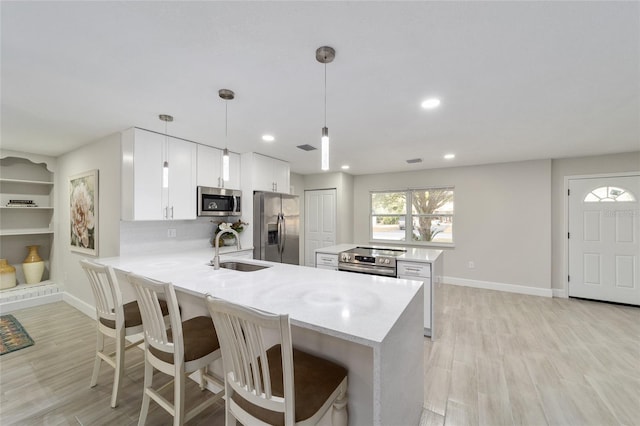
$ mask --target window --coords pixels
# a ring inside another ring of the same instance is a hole
[[[616,187],[604,186],[595,189],[588,194],[584,197],[584,202],[634,202],[635,200],[632,194],[628,192],[624,189]]]
[[[370,192],[371,210],[371,241],[388,241],[409,242],[416,244],[432,244],[436,243],[453,244],[454,191],[452,187],[416,189],[400,191]]]

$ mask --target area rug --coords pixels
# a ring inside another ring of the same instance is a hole
[[[0,355],[2,355],[28,347],[35,343],[20,323],[13,315],[2,315],[0,318]]]

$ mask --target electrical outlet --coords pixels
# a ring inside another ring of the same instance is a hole
[[[175,238],[177,236],[176,229],[174,228],[169,228],[167,234],[168,237],[171,238]]]
[[[470,269],[474,269],[475,267],[475,262],[473,261],[469,261],[468,264],[468,268]]]

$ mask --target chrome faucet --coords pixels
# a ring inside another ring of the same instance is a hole
[[[235,236],[237,244],[237,250],[241,250],[240,240],[239,235],[235,230],[228,228],[230,229],[221,230],[216,236],[214,241],[215,253],[214,257],[212,261],[215,270],[219,270],[220,268],[219,245],[219,241],[221,236],[226,233],[231,233]]]

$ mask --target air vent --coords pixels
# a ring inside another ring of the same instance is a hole
[[[417,158],[413,159],[409,159],[405,161],[410,164],[421,163],[422,161],[422,159],[420,158]]]
[[[300,149],[301,149],[305,151],[312,151],[317,149],[317,148],[308,144],[303,144],[305,145],[300,145],[296,147]]]

